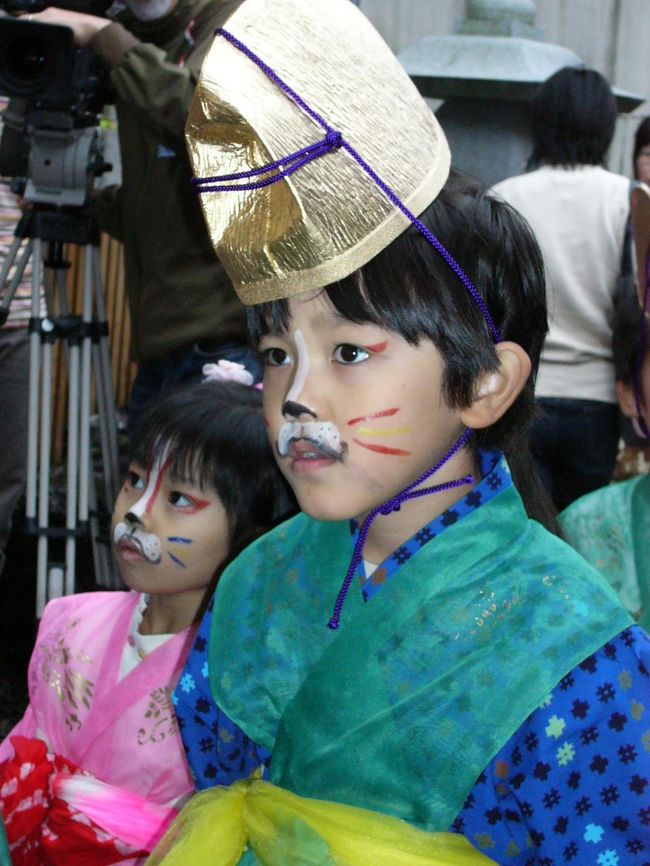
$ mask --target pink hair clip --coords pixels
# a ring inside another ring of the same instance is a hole
[[[208,363],[203,366],[202,371],[204,377],[203,381],[235,382],[247,386],[253,386],[254,381],[254,377],[246,368],[243,364],[224,359],[220,359],[217,363]],[[262,386],[261,383],[254,386],[261,390]]]

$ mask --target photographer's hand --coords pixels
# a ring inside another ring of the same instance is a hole
[[[69,27],[73,32],[76,45],[83,48],[93,37],[97,33],[112,23],[109,19],[54,7],[49,7],[39,12],[20,16],[21,18],[36,22],[54,24]]]

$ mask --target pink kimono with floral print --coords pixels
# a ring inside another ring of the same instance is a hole
[[[24,716],[0,746],[0,763],[16,759],[12,736],[44,740],[49,758],[63,759],[83,771],[70,786],[70,777],[51,771],[49,786],[53,800],[68,797],[77,823],[96,823],[111,838],[116,838],[121,855],[115,862],[137,862],[137,857],[128,856],[151,848],[146,837],[150,829],[157,837],[174,814],[172,808],[192,792],[194,786],[188,770],[170,696],[182,668],[195,631],[193,627],[169,638],[120,680],[120,662],[140,595],[129,592],[96,592],[59,598],[50,602],[45,609],[29,667],[29,705]],[[15,797],[15,782],[0,788],[0,807],[11,834],[10,793]],[[135,814],[144,816],[144,823],[132,832],[120,833],[126,813],[126,824],[136,827]],[[60,808],[57,809],[57,834],[61,832]],[[108,814],[107,822],[102,818],[102,810]],[[47,827],[42,836],[46,845]],[[74,795],[75,785],[82,790]],[[94,862],[90,853],[86,862]]]

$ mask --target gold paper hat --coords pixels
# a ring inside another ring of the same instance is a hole
[[[439,124],[390,50],[362,13],[348,0],[245,0],[217,35],[204,63],[186,127],[189,151],[199,191],[212,242],[242,301],[250,305],[318,288],[349,275],[374,257],[410,225],[402,207],[417,217],[435,198],[448,176],[450,159],[447,143]]]

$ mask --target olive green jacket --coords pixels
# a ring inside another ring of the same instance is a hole
[[[210,243],[197,196],[190,186],[191,170],[184,139],[184,126],[203,58],[212,42],[214,29],[222,25],[239,4],[240,0],[179,0],[171,13],[153,22],[140,22],[127,11],[94,36],[90,46],[110,69],[110,80],[115,92],[122,166],[122,186],[105,188],[98,197],[97,210],[101,228],[124,243],[126,285],[132,321],[131,355],[137,361],[154,360],[202,339],[245,339],[244,311]]]

